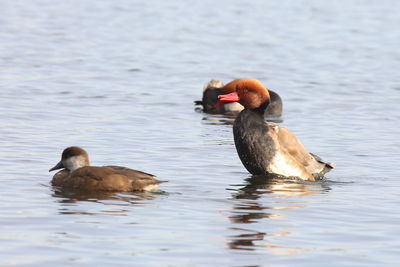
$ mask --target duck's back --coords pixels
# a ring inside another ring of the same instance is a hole
[[[116,166],[105,166],[101,167],[87,166],[78,169],[71,173],[71,174],[68,178],[64,178],[62,182],[57,185],[67,189],[71,189],[87,191],[124,191],[147,190],[146,187],[155,186],[160,183],[154,176],[149,174],[124,167]]]
[[[136,170],[131,169],[126,167],[118,166],[106,166],[107,168],[111,168],[113,171],[126,177],[129,181],[132,188],[132,190],[142,190],[146,188],[147,191],[151,186],[157,186],[160,182],[160,181],[156,179],[154,175],[144,172]]]
[[[267,90],[269,91],[270,99],[270,103],[266,109],[265,112],[266,115],[279,116],[283,115],[282,114],[282,106],[283,106],[281,97],[275,92],[271,90]]]

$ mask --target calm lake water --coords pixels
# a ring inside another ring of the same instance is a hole
[[[400,169],[399,165],[400,153],[400,30],[399,1],[208,1],[86,1],[17,0],[0,2],[0,178],[2,183],[0,198],[0,265],[69,266],[119,265],[150,266],[245,266],[397,265],[400,259]],[[256,78],[280,94],[284,102],[284,113],[281,124],[295,133],[308,149],[338,166],[323,181],[315,183],[251,178],[240,162],[233,143],[231,118],[220,115],[209,115],[195,109],[193,101],[201,98],[203,84],[213,78],[226,82],[239,77]],[[73,144],[88,150],[93,165],[121,165],[155,174],[162,180],[168,180],[157,193],[134,193],[78,195],[58,193],[49,183],[53,174],[47,170],[57,163],[64,148]]]

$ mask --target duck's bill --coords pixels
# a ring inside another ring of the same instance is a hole
[[[225,104],[233,102],[239,101],[240,99],[236,92],[234,92],[232,93],[220,95],[218,97],[219,101],[216,102],[215,106],[218,107],[219,107]]]
[[[61,161],[57,163],[53,168],[49,169],[49,172],[51,172],[51,171],[64,168],[64,166],[62,162],[63,161]]]
[[[218,96],[219,100],[222,101],[230,102],[239,101],[240,99],[237,93],[236,92],[232,92],[232,93],[221,95]]]

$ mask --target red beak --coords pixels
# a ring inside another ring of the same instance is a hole
[[[236,92],[232,92],[232,93],[221,95],[218,96],[219,100],[216,104],[217,107],[221,106],[226,103],[238,101],[240,100],[239,97]]]
[[[220,95],[217,97],[221,100],[219,101],[232,102],[239,101],[240,99],[237,93],[236,92],[232,92],[232,93],[221,95]]]

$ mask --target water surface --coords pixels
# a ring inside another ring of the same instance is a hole
[[[92,265],[185,266],[189,265],[228,266],[302,265],[309,266],[334,265],[397,265],[399,257],[399,210],[400,102],[400,66],[398,1],[365,2],[361,1],[200,1],[80,1],[19,0],[1,2],[0,31],[0,157],[0,178],[2,182],[0,209],[0,265]],[[237,156],[232,137],[232,118],[196,111],[192,101],[201,98],[202,85],[210,79],[219,79],[226,82],[239,77],[256,78],[280,94],[284,102],[282,125],[294,132],[308,149],[327,160],[336,162],[337,168],[328,174],[325,181],[313,183],[288,180],[259,179],[248,174]],[[82,146],[88,151],[93,165],[119,164],[151,173],[166,181],[158,193],[91,194],[83,195],[58,192],[48,184],[52,176],[46,171],[58,161],[62,150],[69,145]]]

